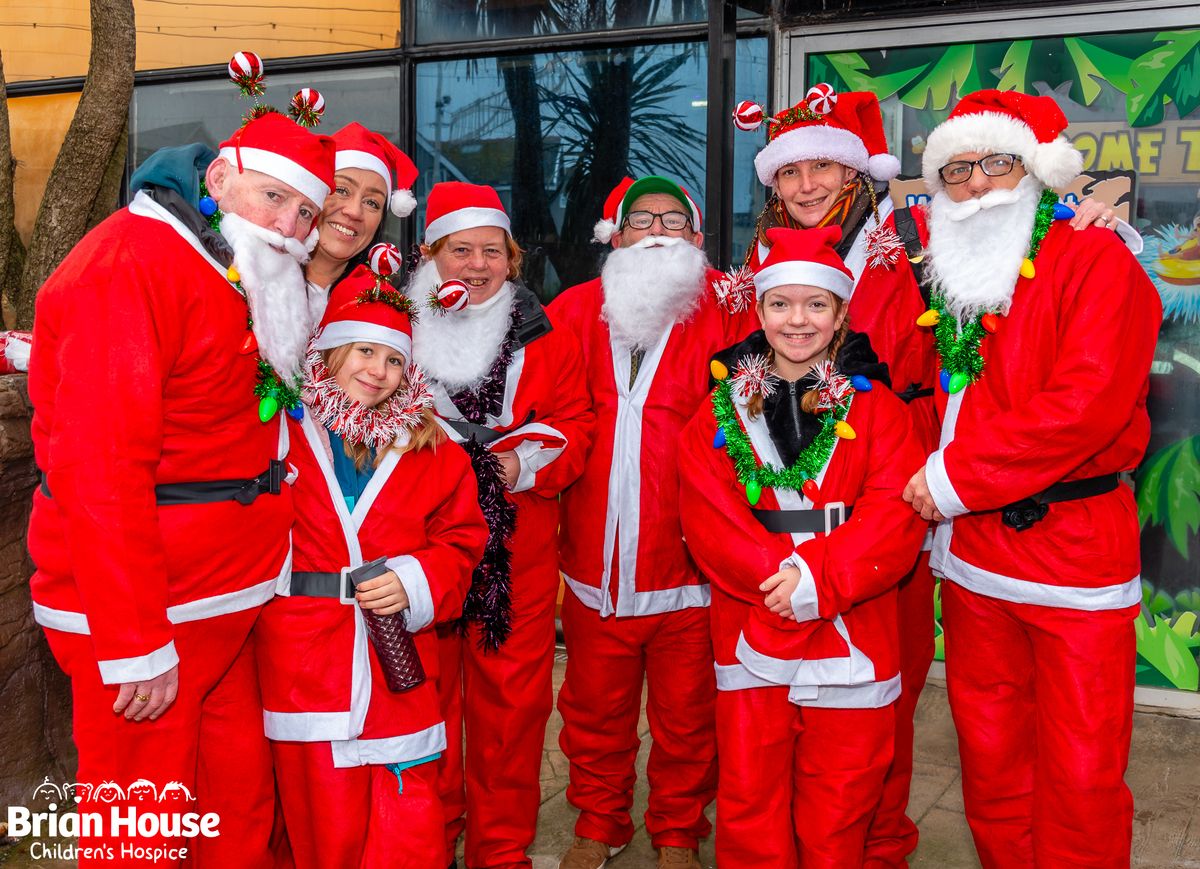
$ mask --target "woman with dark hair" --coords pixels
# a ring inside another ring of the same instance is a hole
[[[385,215],[389,212],[398,217],[409,216],[417,205],[410,188],[419,174],[408,156],[383,136],[356,123],[350,123],[331,136],[336,144],[335,187],[327,198],[317,224],[319,239],[304,272],[311,288],[326,290],[322,298],[327,297],[329,288],[357,265],[363,264],[370,247],[382,239]]]

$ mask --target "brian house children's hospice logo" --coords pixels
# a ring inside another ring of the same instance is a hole
[[[218,813],[198,813],[194,808],[195,798],[181,782],[171,781],[159,788],[149,780],[137,779],[123,788],[115,782],[105,781],[98,785],[83,782],[55,783],[47,777],[33,792],[30,806],[8,806],[7,811],[7,836],[14,838],[84,839],[86,844],[36,841],[30,844],[30,856],[36,860],[44,859],[141,860],[156,862],[161,859],[180,860],[188,856],[187,840],[199,837],[213,838],[220,835]]]

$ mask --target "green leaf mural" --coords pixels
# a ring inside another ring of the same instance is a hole
[[[1130,87],[1128,72],[1130,65],[1129,58],[1105,50],[1078,38],[1067,38],[1063,41],[1075,67],[1076,77],[1072,87],[1072,97],[1086,105],[1092,105],[1102,91],[1100,82],[1106,82],[1123,93],[1128,94]]]
[[[1200,528],[1200,436],[1193,436],[1169,445],[1144,462],[1137,475],[1137,500],[1140,524],[1143,528],[1147,522],[1164,526],[1171,541],[1184,558],[1188,558],[1190,537]]]
[[[1181,117],[1185,117],[1200,106],[1200,30],[1161,32],[1154,37],[1155,43],[1161,43],[1134,60],[1129,70],[1130,82],[1126,109],[1129,125],[1136,127],[1160,124],[1164,115],[1164,105],[1167,100],[1174,102]]]
[[[957,44],[947,46],[941,57],[910,86],[900,96],[901,101],[912,108],[942,110],[951,106],[952,100],[983,87],[979,72],[975,66],[975,44]]]
[[[1151,626],[1140,612],[1134,622],[1137,641],[1137,652],[1140,664],[1148,665],[1155,672],[1141,671],[1139,682],[1196,691],[1200,684],[1200,666],[1181,633],[1174,631],[1167,619],[1155,617],[1155,624]]]
[[[910,83],[930,65],[922,63],[914,68],[876,76],[870,75],[868,62],[859,53],[833,53],[824,56],[836,78],[845,83],[848,90],[873,92],[882,100],[891,96]]]

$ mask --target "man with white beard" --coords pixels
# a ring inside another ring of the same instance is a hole
[[[289,564],[289,532],[293,517],[286,468],[286,427],[266,411],[287,404],[311,326],[302,269],[314,219],[333,183],[334,145],[276,113],[247,123],[228,140],[200,178],[211,152],[199,145],[162,154],[137,173],[134,201],[89,232],[39,291],[29,382],[36,461],[45,476],[35,495],[28,544],[38,569],[31,582],[34,614],[72,685],[79,782],[126,784],[142,777],[161,787],[173,781],[197,796],[191,809],[220,815],[220,836],[189,840],[188,856],[201,866],[267,866],[275,792],[248,632]],[[150,847],[168,840],[127,837],[135,846]]]
[[[1137,510],[1131,490],[1117,476],[1138,466],[1148,440],[1147,379],[1163,310],[1145,272],[1115,234],[1092,227],[1076,233],[1055,216],[1056,188],[1072,180],[1083,163],[1080,153],[1061,135],[1068,121],[1051,98],[984,90],[966,97],[930,136],[923,157],[924,178],[931,191],[928,255],[933,304],[921,323],[934,325],[942,371],[937,400],[941,424],[940,447],[913,477],[903,495],[924,518],[939,520],[931,562],[943,582],[942,605],[949,697],[959,738],[965,810],[983,866],[1129,866],[1133,800],[1123,780],[1131,736],[1135,646],[1134,620],[1141,600]]]
[[[680,528],[676,447],[680,433],[709,392],[709,359],[717,351],[741,339],[756,327],[751,294],[742,294],[708,266],[702,250],[701,212],[677,183],[654,175],[620,184],[606,201],[605,220],[597,225],[597,241],[613,244],[599,278],[566,290],[549,307],[553,321],[579,336],[597,420],[594,443],[581,478],[564,493],[559,559],[568,589],[561,614],[569,661],[558,705],[564,720],[559,742],[570,763],[569,801],[580,810],[574,844],[561,860],[561,869],[595,869],[626,846],[635,830],[631,818],[642,682],[648,678],[648,713],[653,743],[647,769],[650,787],[646,826],[661,865],[698,866],[697,845],[712,829],[704,810],[715,794],[715,683],[708,617],[709,588],[687,553]]]

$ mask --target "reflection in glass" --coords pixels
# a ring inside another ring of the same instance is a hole
[[[418,201],[423,200],[433,182],[458,179],[495,186],[511,214],[516,239],[529,249],[524,279],[547,300],[562,288],[596,276],[601,249],[590,239],[608,193],[626,175],[661,173],[677,178],[699,202],[703,202],[706,106],[706,45],[693,43],[422,64],[417,69]]]
[[[566,33],[590,32],[702,21],[706,18],[707,0],[551,0],[537,4],[526,0],[416,0],[417,41],[421,43],[451,42],[485,38],[497,38]]]

